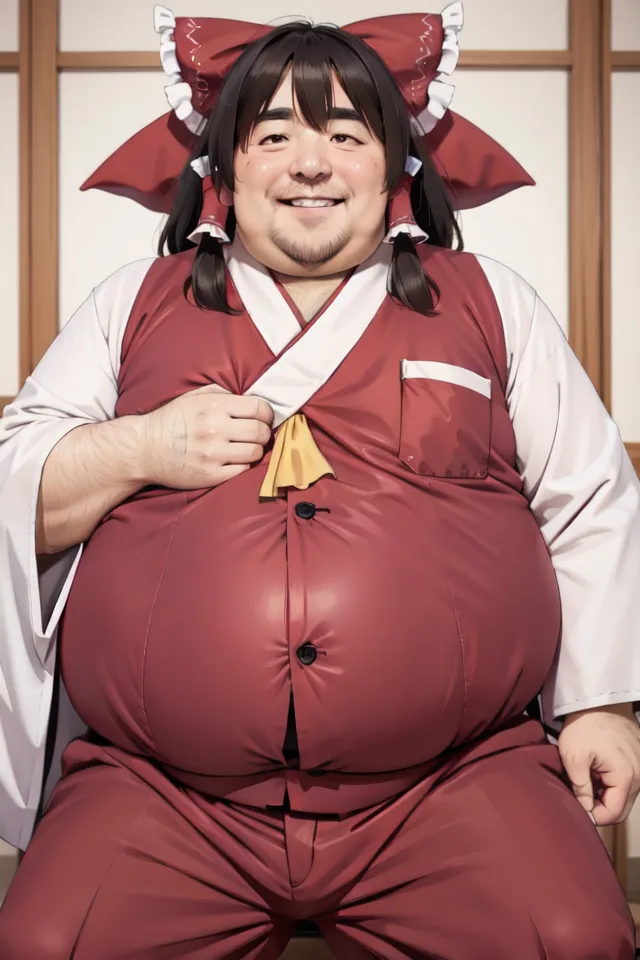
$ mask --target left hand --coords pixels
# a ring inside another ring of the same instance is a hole
[[[558,746],[563,763],[571,781],[576,797],[598,827],[626,821],[640,790],[640,729],[630,704],[617,704],[590,709],[567,715],[558,739]]]

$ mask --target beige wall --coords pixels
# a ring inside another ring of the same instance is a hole
[[[0,324],[0,395],[12,395],[18,390],[18,251],[18,195],[18,79],[15,73],[0,73],[0,99],[2,119],[2,134],[0,141],[0,281],[2,292],[2,320]]]
[[[465,14],[464,45],[466,49],[566,49],[568,41],[567,20],[567,0],[537,0],[529,5],[515,0],[464,0]],[[404,0],[401,4],[387,0],[297,0],[293,3],[270,0],[166,0],[165,4],[178,16],[213,16],[246,20],[262,23],[286,16],[309,16],[320,22],[332,22],[338,25],[392,12],[440,12],[449,0]],[[61,50],[156,50],[156,39],[152,26],[152,3],[147,0],[111,0],[106,4],[88,3],[84,0],[61,0]],[[126,29],[113,30],[113,24],[126,24]]]
[[[0,29],[0,51],[5,52],[13,52],[18,50],[18,0],[2,0],[1,6]]]
[[[612,370],[612,412],[626,441],[640,442],[640,330],[637,287],[640,258],[640,242],[638,238],[638,224],[640,220],[640,107],[640,71],[614,73],[612,79]],[[640,50],[640,0],[612,0],[612,46],[614,50]],[[640,856],[640,815],[635,844],[636,856]]]
[[[0,325],[0,395],[13,394],[18,387],[18,171],[18,82],[17,73],[0,73],[0,98],[3,134],[0,138],[0,225],[0,285],[3,296],[3,313]],[[18,0],[0,0],[0,52],[18,52]]]

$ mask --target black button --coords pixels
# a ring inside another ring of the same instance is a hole
[[[302,665],[308,666],[314,663],[317,658],[317,649],[310,643],[306,643],[300,646],[296,652],[297,658]]]
[[[310,502],[300,502],[295,507],[295,512],[297,516],[303,519],[311,519],[315,515],[316,509],[315,505]]]

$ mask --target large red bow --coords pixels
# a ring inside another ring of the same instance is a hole
[[[457,34],[462,24],[462,4],[457,0],[438,15],[402,14],[376,18],[345,25],[341,29],[362,39],[379,54],[393,74],[414,119],[424,133],[424,143],[449,188],[457,210],[479,206],[524,185],[534,185],[534,181],[508,152],[472,123],[448,109],[454,86],[443,79],[453,73],[458,57]],[[168,213],[174,198],[177,178],[195,147],[198,137],[215,103],[225,76],[249,43],[269,33],[272,27],[239,21],[204,18],[175,18],[167,8],[155,7],[156,28],[161,35],[161,61],[170,82],[165,89],[172,111],[152,122],[115,151],[82,185],[83,190],[97,188],[133,199],[151,210]]]

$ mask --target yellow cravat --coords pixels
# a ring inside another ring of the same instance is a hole
[[[272,498],[285,495],[285,488],[292,486],[302,490],[306,489],[319,478],[327,474],[336,476],[335,472],[319,450],[311,433],[305,416],[298,413],[283,422],[277,430],[275,436],[275,441],[266,475],[260,491],[260,497]]]

